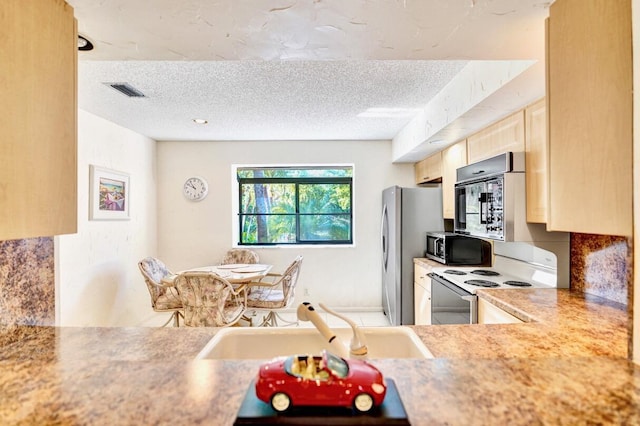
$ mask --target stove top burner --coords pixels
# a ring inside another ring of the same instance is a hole
[[[466,275],[467,273],[463,271],[457,270],[447,269],[449,270],[445,270],[444,273],[454,275]]]
[[[506,280],[508,281],[504,281],[503,284],[512,286],[523,287],[528,287],[533,285],[529,283],[528,282],[512,280]]]
[[[467,284],[484,287],[499,287],[499,284],[491,281],[486,280],[474,279],[470,279],[472,280],[467,280],[463,283]]]
[[[498,272],[490,270],[474,270],[470,272],[473,274],[484,276],[499,276],[500,274]]]

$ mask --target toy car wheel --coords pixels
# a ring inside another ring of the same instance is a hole
[[[284,412],[290,407],[291,403],[289,396],[282,392],[278,392],[271,397],[271,405],[274,410],[278,412]]]
[[[357,411],[362,412],[367,412],[372,409],[374,404],[373,399],[371,396],[365,393],[363,393],[356,396],[354,400],[354,407]]]

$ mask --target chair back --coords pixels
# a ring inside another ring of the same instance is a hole
[[[189,326],[200,326],[223,327],[233,324],[240,319],[246,308],[246,304],[240,294],[234,291],[233,287],[227,280],[212,272],[187,271],[178,275],[174,282],[180,296],[184,310],[184,325]]]
[[[283,305],[288,306],[294,300],[295,294],[295,288],[297,284],[303,258],[300,254],[288,267],[282,275],[280,282],[282,285],[282,289],[284,297],[284,301]]]
[[[254,251],[249,249],[241,249],[235,248],[227,251],[227,252],[223,258],[221,264],[255,264],[259,263],[259,258],[258,254]]]
[[[160,296],[164,295],[165,289],[161,282],[163,277],[173,274],[162,261],[153,257],[146,257],[138,263],[139,268],[143,276],[151,297],[153,307],[155,307],[156,302]]]

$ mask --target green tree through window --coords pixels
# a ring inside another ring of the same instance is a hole
[[[328,167],[239,167],[236,172],[239,185],[239,225],[240,245],[311,244],[349,244],[353,242],[352,229],[352,186],[353,166],[332,166]]]

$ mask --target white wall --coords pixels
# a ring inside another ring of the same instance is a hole
[[[145,256],[156,255],[157,246],[156,191],[156,175],[155,170],[156,142],[150,139],[84,111],[80,110],[78,117],[78,234],[56,236],[56,324],[63,326],[128,326],[137,325],[154,316],[150,303],[149,295],[136,263]],[[130,173],[130,221],[89,221],[89,164]]]
[[[256,248],[262,262],[276,265],[273,271],[282,271],[299,253],[304,256],[296,297],[296,303],[306,300],[313,302],[323,302],[335,307],[381,308],[381,278],[380,215],[382,190],[390,185],[414,186],[413,164],[391,164],[391,141],[290,141],[264,142],[235,141],[231,142],[158,142],[158,253],[171,269],[176,270],[219,263],[224,253],[232,246],[232,226],[237,226],[237,221],[232,214],[232,164],[310,164],[355,163],[354,195],[355,247],[300,247]],[[194,175],[203,176],[209,182],[209,196],[201,202],[189,202],[182,194],[182,185],[187,178]]]

